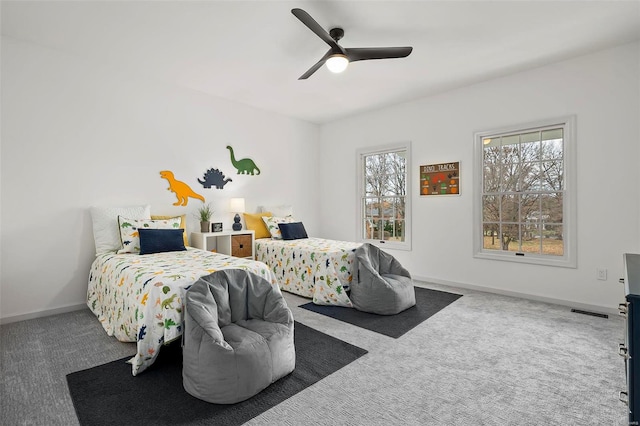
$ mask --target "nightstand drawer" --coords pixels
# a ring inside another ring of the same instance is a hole
[[[253,253],[252,252],[252,235],[233,235],[231,238],[231,255],[237,257],[251,257]]]

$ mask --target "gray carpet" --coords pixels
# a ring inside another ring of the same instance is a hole
[[[247,422],[246,425],[399,425],[467,426],[472,425],[592,425],[621,426],[627,424],[625,407],[618,400],[618,392],[625,387],[624,363],[617,353],[617,345],[623,338],[623,321],[616,316],[605,319],[573,313],[566,307],[428,284],[428,287],[463,294],[462,298],[411,330],[398,340],[298,308],[308,300],[289,294],[284,295],[297,321],[369,351],[367,355]],[[132,344],[119,343],[105,334],[95,317],[87,310],[0,326],[1,357],[0,386],[0,425],[78,425],[66,384],[66,374],[127,356],[134,350]]]
[[[80,423],[86,426],[136,424],[149,424],[154,426],[184,424],[198,424],[205,425],[218,424],[228,426],[240,425],[349,364],[364,355],[366,351],[297,322],[295,328],[296,365],[294,371],[247,400],[234,404],[212,404],[193,397],[184,390],[182,380],[182,350],[180,340],[163,347],[153,365],[138,376],[131,376],[131,366],[125,362],[129,357],[67,375],[69,388]]]

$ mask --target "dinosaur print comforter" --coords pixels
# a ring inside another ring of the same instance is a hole
[[[202,276],[210,274],[216,270],[234,268],[242,269],[258,274],[274,285],[278,285],[273,272],[263,263],[190,248],[186,251],[161,253],[145,255],[109,253],[98,255],[92,265],[90,272],[87,297],[87,305],[97,317],[108,334],[123,342],[137,342],[137,354],[131,359],[133,376],[139,374],[154,362],[162,345],[170,342],[181,336],[184,309],[183,302],[186,289]]]
[[[353,268],[356,248],[362,243],[348,242],[315,238],[310,238],[294,240],[276,240],[266,238],[256,240],[256,259],[267,264],[278,280],[281,289],[296,294],[313,299],[314,303],[321,305],[332,305],[352,307],[352,303],[346,293],[354,273]]]

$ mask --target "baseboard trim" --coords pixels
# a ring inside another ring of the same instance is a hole
[[[594,305],[571,301],[569,300],[559,299],[501,289],[465,283],[449,281],[431,277],[413,276],[415,280],[427,283],[432,283],[450,287],[455,287],[477,291],[501,295],[526,299],[574,308],[581,310],[590,311],[598,313],[608,314],[617,318],[619,312],[616,308],[598,305]]]
[[[507,290],[488,287],[466,283],[456,282],[430,277],[417,276],[412,276],[415,280],[427,283],[432,283],[449,287],[455,287],[477,291],[527,299],[564,306],[577,309],[612,315],[617,317],[618,313],[617,308],[581,303],[567,300],[535,295]],[[38,318],[80,310],[88,308],[86,304],[82,303],[51,309],[13,316],[5,317],[0,317],[0,325],[26,320]]]
[[[21,321],[44,317],[54,315],[76,311],[88,308],[85,302],[81,304],[77,304],[69,305],[57,308],[33,312],[30,313],[0,318],[0,325]]]

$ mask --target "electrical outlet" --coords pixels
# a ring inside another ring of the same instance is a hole
[[[601,280],[606,281],[607,279],[607,269],[605,268],[597,268],[596,272],[596,276],[598,280]]]

